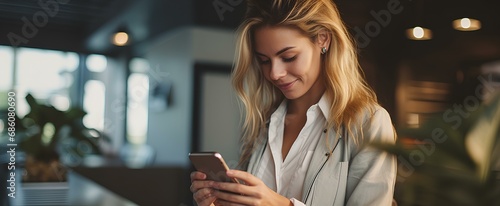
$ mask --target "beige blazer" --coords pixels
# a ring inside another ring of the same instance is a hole
[[[352,205],[358,206],[367,205],[374,205],[378,206],[391,205],[393,198],[394,187],[396,176],[396,158],[392,155],[369,146],[362,146],[368,143],[378,141],[394,143],[396,139],[390,117],[386,110],[378,106],[373,114],[367,112],[358,120],[363,122],[362,132],[363,136],[361,134],[360,128],[351,128],[353,135],[345,136],[346,131],[334,132],[330,132],[328,137],[323,135],[317,145],[308,169],[306,175],[303,191],[302,201],[308,206],[331,206]],[[254,175],[257,173],[267,140],[257,147],[250,159],[247,171]],[[336,146],[329,147],[333,149],[333,155],[326,155],[330,152],[326,145],[326,138],[330,138],[329,142],[334,142]]]

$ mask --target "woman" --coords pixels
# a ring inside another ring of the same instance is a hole
[[[374,92],[367,86],[360,73],[355,48],[341,19],[338,10],[331,0],[249,0],[246,20],[240,25],[237,50],[238,54],[233,75],[233,84],[245,107],[243,146],[240,162],[247,171],[230,170],[227,175],[242,180],[245,184],[213,182],[205,180],[206,175],[197,171],[191,174],[193,196],[198,205],[374,205],[391,205],[396,174],[396,157],[365,145],[375,141],[395,143],[395,137],[389,114],[378,105]]]

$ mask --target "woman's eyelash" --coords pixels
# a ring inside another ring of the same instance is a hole
[[[295,60],[297,56],[294,56],[290,58],[283,58],[281,59],[285,62],[291,62]],[[261,64],[266,64],[270,63],[270,60],[264,60],[258,59],[258,63]]]
[[[296,58],[296,56],[294,56],[290,58],[283,58],[283,61],[286,62],[291,62],[295,60]]]

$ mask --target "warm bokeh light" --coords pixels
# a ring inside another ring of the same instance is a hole
[[[481,23],[479,20],[470,18],[460,18],[462,19],[457,19],[453,21],[453,28],[460,31],[475,31],[481,29]]]
[[[461,18],[460,24],[461,22],[461,27],[463,28],[467,28],[467,29],[471,27],[471,22],[469,18],[463,18],[462,20]]]
[[[413,28],[407,29],[406,34],[407,32],[407,38],[414,40],[427,40],[432,39],[432,31],[429,29],[417,26]]]
[[[129,40],[129,37],[127,33],[123,32],[119,32],[115,33],[115,34],[113,38],[113,44],[117,46],[123,46],[127,44]]]
[[[419,39],[423,37],[424,35],[424,30],[420,27],[415,27],[413,30],[413,36]]]
[[[407,123],[408,127],[413,128],[418,128],[420,125],[420,119],[419,114],[415,113],[411,113],[407,115]]]

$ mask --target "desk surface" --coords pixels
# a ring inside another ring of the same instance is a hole
[[[100,167],[96,168],[80,167],[74,167],[73,171],[88,179],[93,181],[105,188],[137,204],[146,206],[151,205],[186,206],[192,205],[192,194],[189,190],[190,183],[189,178],[189,174],[186,169],[177,167],[150,167],[138,169],[125,168],[121,167]]]
[[[7,197],[8,191],[6,191],[8,175],[7,165],[4,154],[0,152],[0,178],[4,180],[0,185],[0,206],[11,205],[49,205],[54,206],[59,205],[104,206],[157,205],[190,206],[193,205],[192,194],[189,190],[190,183],[189,178],[189,171],[183,167],[161,166],[149,167],[138,169],[128,168],[118,163],[107,161],[101,167],[72,167],[68,173],[68,182],[64,184],[21,184],[21,169],[16,170],[16,199]],[[0,150],[5,151],[0,146]]]
[[[105,188],[79,175],[74,172],[68,172],[68,182],[62,183],[34,183],[18,184],[16,191],[16,198],[9,198],[12,205],[50,205],[52,206],[61,205],[96,206],[135,206],[136,204],[124,198],[119,196]]]

